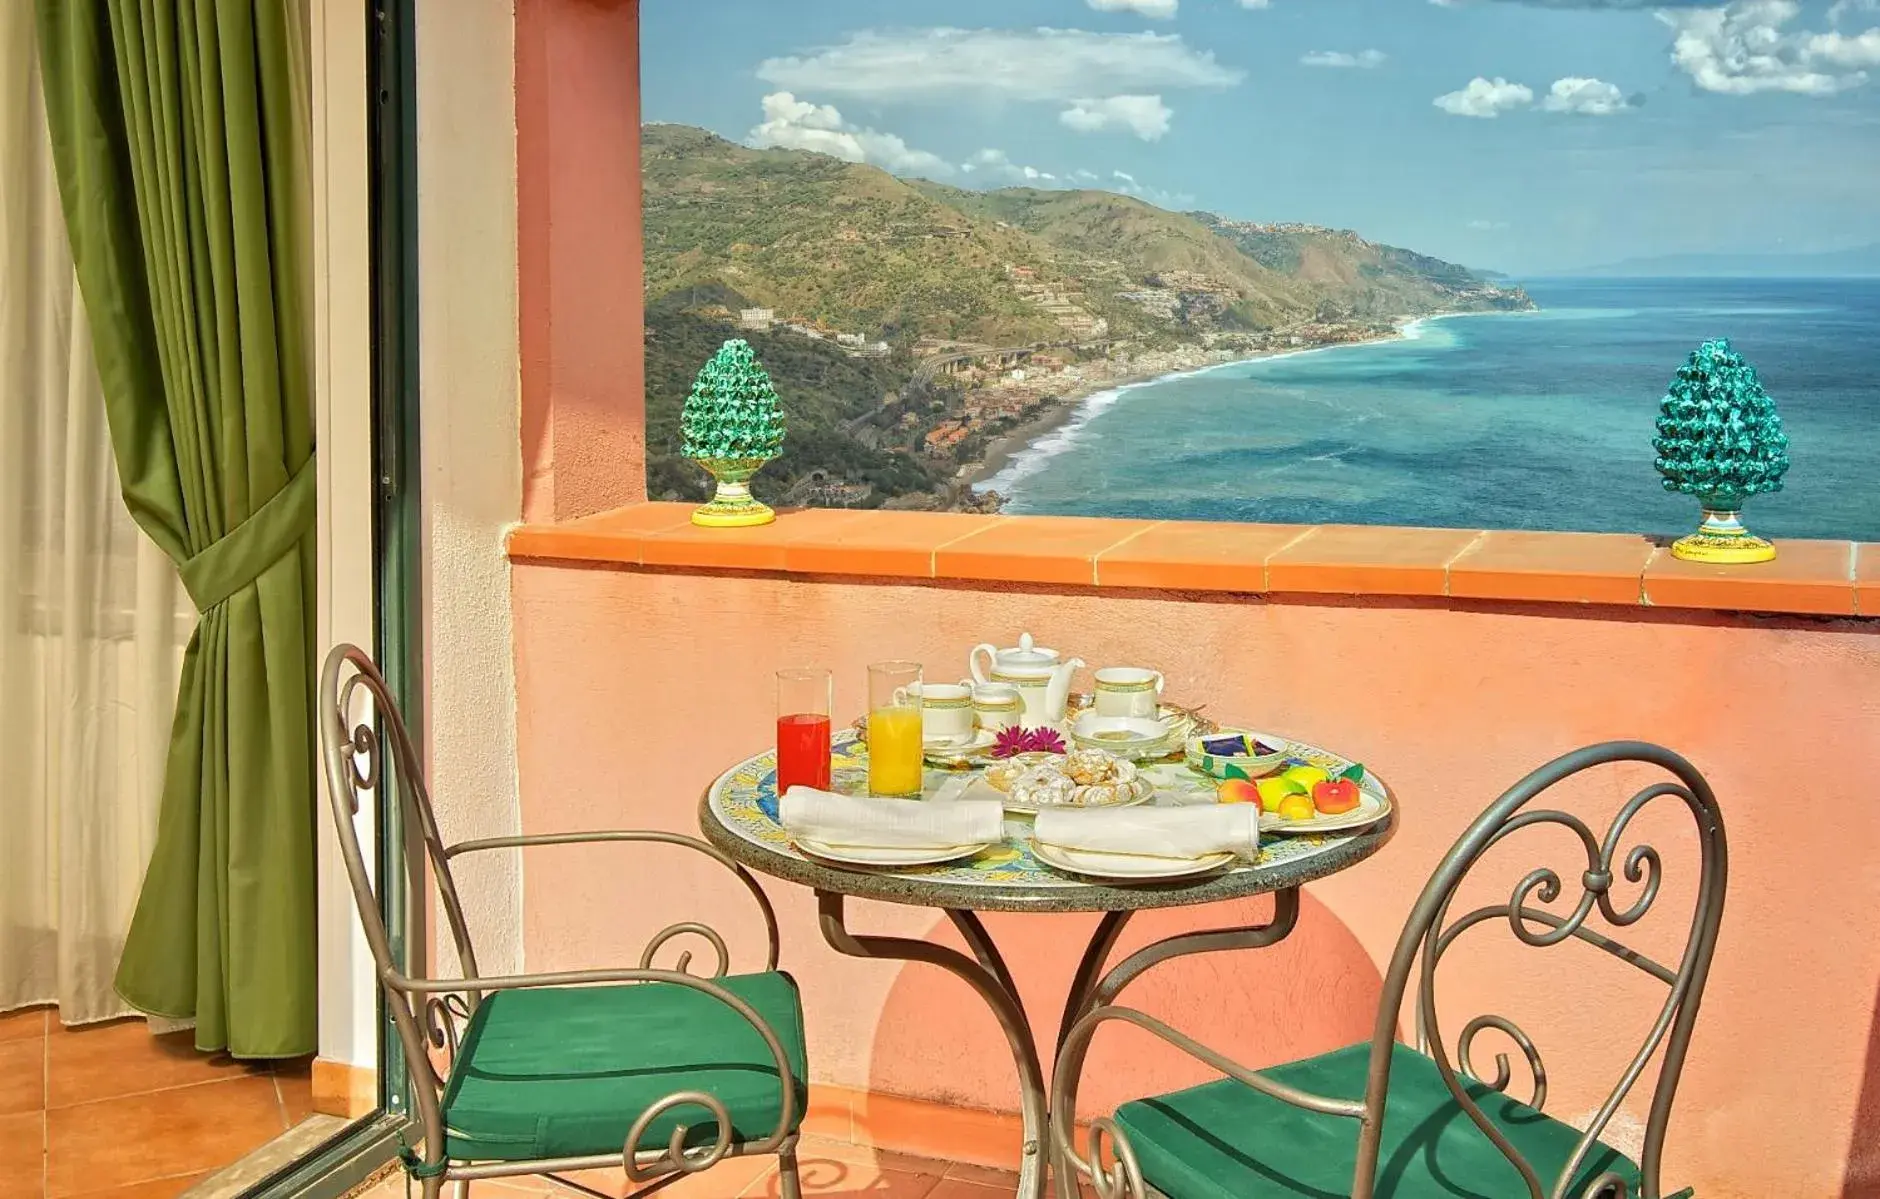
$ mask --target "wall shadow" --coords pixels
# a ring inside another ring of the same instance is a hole
[[[1870,1025],[1858,1098],[1853,1117],[1849,1152],[1840,1199],[1880,1199],[1880,993],[1877,993]]]
[[[1256,1069],[1369,1039],[1381,990],[1381,973],[1352,932],[1321,902],[1304,892],[1298,924],[1288,939],[1265,949],[1196,955],[1160,964],[1132,984],[1120,1001],[1154,1015],[1240,1063]],[[908,965],[899,972],[876,1025],[867,1084],[871,1090],[1013,1112],[1019,1104],[1015,1069],[996,1019],[965,983],[927,965]],[[1038,1039],[1048,1082],[1056,1035],[1071,979],[1098,918],[1094,916],[988,914],[984,921],[1008,963]],[[1122,1101],[1211,1080],[1216,1073],[1137,1029],[1116,1026],[1099,1032],[1085,1068],[1079,1115],[1110,1111]],[[1270,896],[1224,904],[1138,913],[1110,958],[1111,965],[1148,943],[1179,932],[1263,923],[1273,914]],[[926,933],[929,939],[963,949],[963,942],[942,917]]]

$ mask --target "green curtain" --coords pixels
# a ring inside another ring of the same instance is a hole
[[[307,1054],[316,1047],[313,770],[311,698],[314,487],[308,310],[305,280],[306,144],[289,6],[274,0],[37,0],[37,18],[49,124],[70,242],[87,308],[126,502],[142,529],[176,561],[201,616],[183,666],[156,841],[116,979],[121,996],[140,1011],[196,1021],[196,1045],[252,1058]]]

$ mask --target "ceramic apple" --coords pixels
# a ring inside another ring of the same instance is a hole
[[[1226,780],[1217,787],[1217,800],[1221,803],[1248,803],[1258,805],[1261,801],[1260,792],[1253,782],[1243,778]]]
[[[1347,778],[1338,778],[1316,782],[1311,791],[1311,799],[1318,813],[1329,815],[1336,815],[1351,811],[1358,807],[1360,802],[1359,788],[1356,782]]]

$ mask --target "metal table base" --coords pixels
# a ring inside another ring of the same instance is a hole
[[[1073,1168],[1051,1151],[1049,1102],[1036,1040],[1006,963],[979,916],[969,909],[943,909],[972,951],[971,958],[949,947],[917,939],[856,934],[845,923],[845,894],[817,889],[820,928],[829,946],[850,957],[918,962],[936,966],[966,981],[991,1009],[1007,1039],[1018,1075],[1023,1136],[1017,1199],[1045,1199],[1051,1175],[1058,1199],[1077,1199],[1079,1192]],[[1178,934],[1145,946],[1105,972],[1105,966],[1132,912],[1125,910],[1104,913],[1072,979],[1055,1045],[1060,1052],[1072,1028],[1088,1012],[1113,1002],[1130,982],[1159,963],[1194,953],[1267,947],[1284,939],[1296,925],[1299,908],[1298,888],[1275,890],[1275,915],[1267,924]],[[1076,1062],[1059,1063],[1073,1079],[1081,1072],[1081,1051]],[[1075,1088],[1066,1088],[1066,1101],[1074,1112]]]

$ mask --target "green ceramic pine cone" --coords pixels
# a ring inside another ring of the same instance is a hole
[[[785,431],[785,421],[775,388],[746,341],[728,340],[702,368],[683,407],[681,419],[682,453],[692,459],[767,460],[779,455]]]
[[[1734,512],[1751,495],[1779,490],[1789,465],[1788,442],[1774,401],[1764,390],[1753,367],[1734,351],[1727,340],[1717,339],[1701,344],[1676,375],[1662,401],[1654,445],[1657,455],[1655,465],[1667,490],[1698,496],[1711,509]]]

